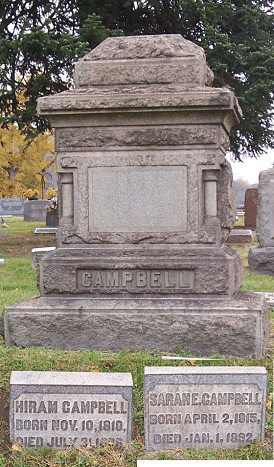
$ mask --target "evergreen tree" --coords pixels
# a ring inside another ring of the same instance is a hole
[[[244,116],[240,124],[232,129],[231,136],[231,149],[235,158],[240,160],[247,156],[257,156],[263,153],[268,147],[274,148],[273,113],[274,75],[274,2],[261,0],[132,0],[125,1],[117,0],[90,1],[86,0],[78,0],[79,13],[83,22],[85,16],[84,12],[91,8],[102,18],[102,22],[105,27],[116,27],[121,29],[125,35],[142,34],[166,34],[179,33],[185,38],[205,48],[208,63],[215,76],[213,86],[218,87],[226,86],[233,90],[242,108]]]
[[[242,159],[245,155],[258,156],[269,147],[274,148],[274,132],[272,127],[274,79],[274,50],[273,46],[274,32],[274,2],[259,0],[78,0],[24,0],[20,1],[8,0],[0,0],[0,121],[3,127],[15,122],[29,135],[45,131],[48,127],[48,122],[36,115],[36,101],[39,96],[53,94],[69,88],[74,64],[82,56],[110,35],[125,34],[123,35],[177,33],[201,46],[205,49],[209,66],[215,73],[214,87],[227,86],[234,91],[243,110],[244,117],[240,124],[231,131],[231,149],[236,159]],[[23,93],[25,100],[23,107],[17,96]]]

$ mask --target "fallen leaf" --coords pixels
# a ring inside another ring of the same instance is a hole
[[[272,392],[268,397],[268,399],[266,403],[266,407],[269,409],[271,409],[272,406],[273,394]]]
[[[88,366],[88,370],[91,372],[99,372],[99,367],[94,366],[90,366],[89,368]]]
[[[186,360],[186,362],[191,364],[193,367],[195,365],[196,361],[195,359],[190,359]]]
[[[12,450],[15,451],[22,451],[22,448],[17,444],[13,444],[12,446]]]

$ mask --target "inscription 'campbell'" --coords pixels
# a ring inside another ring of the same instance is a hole
[[[114,291],[133,289],[138,292],[142,292],[142,290],[164,290],[178,292],[178,290],[184,290],[188,291],[194,289],[194,270],[78,270],[78,287],[82,289],[96,289],[113,292]]]

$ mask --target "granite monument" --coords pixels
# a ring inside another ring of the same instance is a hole
[[[234,223],[236,208],[232,185],[232,170],[224,155],[229,146],[229,130],[241,117],[241,110],[235,96],[229,89],[212,87],[213,74],[207,65],[204,50],[176,34],[108,38],[78,62],[75,68],[75,89],[56,95],[38,99],[38,113],[51,121],[56,140],[59,204],[58,248],[40,262],[40,298],[26,301],[7,308],[4,313],[6,345],[33,346],[65,349],[106,349],[110,350],[155,348],[169,350],[180,347],[194,354],[212,354],[216,352],[260,358],[265,354],[269,332],[268,309],[264,297],[239,291],[244,279],[243,266],[237,253],[225,244]]]

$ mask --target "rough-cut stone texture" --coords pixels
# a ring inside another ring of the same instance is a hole
[[[10,441],[26,447],[36,448],[49,446],[58,449],[65,449],[75,447],[84,448],[88,445],[95,447],[108,443],[112,443],[117,446],[123,446],[131,441],[132,402],[133,392],[133,381],[130,373],[105,373],[33,371],[12,371],[10,382]]]
[[[122,246],[83,248],[59,249],[43,259],[40,266],[42,283],[41,290],[42,295],[70,294],[75,295],[131,297],[136,296],[189,296],[197,297],[206,296],[210,297],[221,296],[233,297],[238,290],[244,279],[241,262],[235,251],[229,247],[219,248],[206,247],[182,248],[175,246],[149,246],[143,245],[142,247]],[[178,278],[180,273],[183,278]]]
[[[40,262],[42,304],[47,314],[34,313],[32,301],[24,309],[24,318],[36,316],[42,328],[51,328],[47,339],[37,339],[38,345],[55,346],[55,323],[73,330],[68,341],[66,332],[57,333],[60,348],[85,346],[97,348],[157,348],[171,350],[181,345],[194,352],[221,352],[248,355],[264,355],[267,339],[267,319],[263,302],[242,317],[240,301],[234,298],[243,282],[243,267],[237,254],[223,246],[234,223],[236,209],[231,167],[224,157],[229,145],[229,130],[240,120],[242,113],[234,94],[228,89],[211,87],[213,76],[207,65],[203,49],[177,35],[110,37],[78,62],[75,69],[75,89],[56,95],[38,99],[38,113],[49,120],[56,133],[59,223],[58,230],[58,250]],[[16,322],[20,317],[11,308],[6,313],[7,335],[15,337]],[[34,320],[26,323],[26,333],[20,332],[25,345],[33,345],[33,338],[27,328]],[[84,309],[85,325],[78,333],[76,322]],[[266,334],[263,338],[254,323],[260,322]],[[66,296],[66,317],[59,306]],[[213,332],[217,325],[219,335],[215,337]],[[172,307],[177,299],[176,312]],[[210,314],[217,305],[218,311]],[[160,326],[153,325],[158,319]]]
[[[269,312],[264,296],[245,292],[240,294],[233,300],[209,299],[203,300],[170,298],[150,299],[127,299],[73,298],[42,297],[25,301],[6,308],[4,312],[5,340],[7,345],[28,346],[40,346],[57,349],[90,349],[118,351],[124,349],[136,350],[145,349],[160,349],[164,351],[171,351],[175,348],[181,348],[195,355],[211,355],[217,352],[241,357],[250,355],[258,359],[262,358],[267,347],[269,332]]]
[[[248,254],[248,261],[249,267],[252,272],[258,274],[274,276],[274,247],[251,247]]]
[[[32,265],[34,269],[35,267],[37,274],[37,286],[39,289],[40,285],[40,263],[42,258],[46,256],[53,251],[57,250],[56,249],[56,247],[45,247],[43,248],[36,248],[32,249],[31,253],[32,257]]]
[[[157,451],[175,448],[202,448],[225,449],[248,445],[252,443],[264,440],[267,382],[267,372],[265,368],[255,367],[198,367],[194,368],[182,367],[145,367],[144,374],[144,386],[145,442],[147,451]]]

